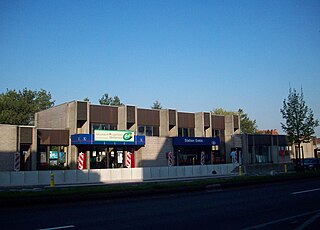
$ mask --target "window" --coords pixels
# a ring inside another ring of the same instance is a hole
[[[159,136],[159,128],[155,126],[138,126],[138,135],[151,136]]]
[[[183,137],[192,137],[196,136],[194,134],[194,129],[192,128],[178,128],[178,136]]]
[[[91,124],[91,133],[94,133],[94,130],[117,130],[117,125],[113,124],[93,124],[95,123]]]
[[[217,130],[213,129],[213,133],[212,131],[214,137],[220,137],[220,138],[224,137],[224,130]]]
[[[257,145],[256,147],[255,145],[255,153],[256,159],[256,163],[269,163],[271,159],[270,152],[270,146],[261,145]]]

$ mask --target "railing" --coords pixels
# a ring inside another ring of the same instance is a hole
[[[57,185],[87,184],[104,183],[114,183],[155,180],[180,178],[197,177],[201,177],[215,175],[230,175],[236,166],[232,164],[222,164],[220,165],[208,165],[186,166],[162,167],[134,168],[104,169],[80,170],[65,170],[43,171],[26,171],[14,172],[12,171],[0,172],[0,187],[29,186],[46,186],[50,185],[50,176],[52,172],[54,175],[54,184]]]

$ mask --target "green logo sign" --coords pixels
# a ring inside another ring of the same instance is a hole
[[[131,139],[133,138],[131,137],[133,137],[131,132],[127,132],[129,133],[126,133],[123,135],[123,139],[127,141]]]

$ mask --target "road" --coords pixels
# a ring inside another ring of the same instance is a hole
[[[144,198],[124,197],[120,199],[109,201],[99,201],[61,205],[56,205],[19,208],[0,209],[0,229],[115,229],[150,229],[154,230],[183,229],[308,229],[320,229],[320,179],[312,179],[293,182],[280,183],[223,190],[209,190],[200,192],[155,196],[149,196]]]

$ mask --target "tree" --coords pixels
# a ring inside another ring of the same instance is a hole
[[[119,97],[118,96],[110,97],[109,96],[106,92],[101,98],[100,100],[99,98],[99,103],[102,105],[108,105],[119,106],[124,105],[121,102]]]
[[[314,129],[319,125],[319,121],[313,117],[313,111],[307,106],[305,102],[302,87],[300,94],[294,89],[290,88],[288,98],[283,100],[283,107],[284,108],[280,109],[282,116],[286,123],[281,123],[281,127],[287,134],[290,142],[298,147],[298,151],[296,153],[296,166],[299,166],[301,162],[301,153],[300,151],[301,147],[301,143],[311,142],[312,138],[312,135],[314,135]]]
[[[253,134],[257,132],[257,129],[256,120],[251,120],[248,116],[248,114],[244,113],[243,109],[239,109],[238,112],[228,111],[225,110],[221,108],[218,108],[214,110],[213,113],[219,115],[239,115],[240,121],[240,129],[241,133],[246,134]]]
[[[253,134],[257,132],[257,129],[256,120],[251,120],[248,116],[248,114],[244,113],[244,112],[241,108],[240,110],[239,108],[238,113],[240,117],[240,127],[241,133],[248,134]]]
[[[161,103],[157,100],[153,103],[153,106],[151,106],[151,109],[162,109]]]
[[[21,91],[11,90],[7,89],[5,93],[0,94],[0,123],[6,124],[19,125],[32,125],[34,122],[34,114],[42,110],[48,109],[54,105],[54,101],[51,100],[51,96],[50,92],[48,92],[42,89],[39,91],[35,91],[29,90],[25,88]]]
[[[111,105],[118,106],[124,105],[123,104],[122,102],[121,104],[120,98],[118,96],[114,96],[112,101]]]
[[[87,97],[83,99],[83,101],[88,102],[91,100]]]

